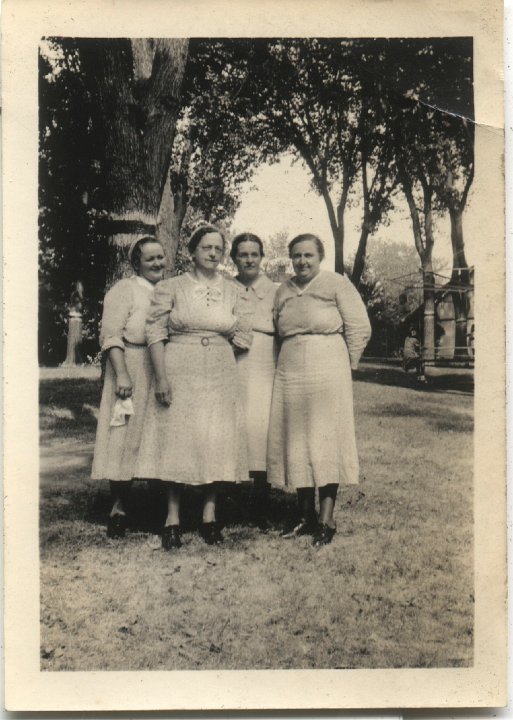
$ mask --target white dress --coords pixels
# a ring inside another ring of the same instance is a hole
[[[281,285],[276,294],[274,312],[281,343],[273,392],[268,440],[268,479],[275,487],[295,489],[345,483],[357,484],[359,472],[354,423],[351,369],[356,367],[370,336],[370,326],[365,306],[358,293],[347,277],[322,270],[307,286],[299,287],[292,279]]]
[[[267,440],[273,384],[277,357],[277,348],[273,315],[273,304],[278,285],[270,280],[266,275],[260,275],[254,284],[247,287],[237,280],[242,292],[248,299],[252,309],[251,322],[253,334],[251,347],[248,352],[237,354],[237,366],[239,374],[240,386],[245,409],[249,467],[250,471],[267,471]]]
[[[117,399],[115,392],[116,376],[112,363],[107,358],[102,396],[99,413],[91,478],[124,481],[135,478],[135,467],[144,426],[144,418],[152,374],[152,365],[145,339],[145,321],[154,289],[153,285],[143,278],[136,276],[118,281],[105,296],[100,337],[101,350],[106,352],[115,346],[123,350],[126,366],[133,386],[132,399],[135,414],[127,417],[125,425],[114,427],[110,426],[114,405]]]
[[[190,273],[159,282],[156,288],[147,320],[146,333],[148,345],[165,340],[165,366],[172,397],[171,405],[165,408],[156,401],[152,384],[145,419],[145,430],[138,459],[137,474],[172,482],[194,485],[203,485],[217,481],[240,482],[249,480],[243,406],[238,388],[237,370],[232,343],[246,349],[251,341],[248,321],[244,326],[243,316],[247,304],[235,283],[220,276],[208,287],[196,280]]]

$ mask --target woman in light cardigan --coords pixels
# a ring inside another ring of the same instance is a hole
[[[321,546],[331,542],[335,533],[334,506],[339,485],[358,483],[358,460],[355,437],[351,369],[355,369],[370,336],[370,326],[365,306],[358,293],[347,277],[319,269],[325,254],[323,244],[317,236],[305,233],[293,239],[288,246],[295,274],[277,290],[274,307],[274,316],[281,344],[274,384],[268,440],[268,475],[272,486],[297,490],[301,516],[299,524],[281,534],[287,538],[303,535],[313,535],[313,545]],[[315,513],[315,489],[319,492],[320,518]]]

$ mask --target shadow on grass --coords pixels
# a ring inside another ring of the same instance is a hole
[[[101,383],[99,379],[76,378],[48,378],[40,381],[39,401],[40,405],[40,429],[42,434],[49,438],[56,437],[62,439],[71,438],[85,440],[93,438],[96,430],[96,412],[99,407],[101,396]]]
[[[93,526],[104,529],[111,507],[111,502],[107,482],[100,486],[91,484],[75,489],[69,488],[57,490],[53,487],[40,492],[41,547],[61,541],[61,534],[57,528],[67,526],[66,535],[69,539],[69,532],[78,521]],[[164,523],[167,509],[165,484],[158,481],[135,481],[132,487],[129,511],[131,532],[160,533]],[[250,527],[255,525],[256,508],[252,485],[238,486],[221,493],[218,502],[218,518],[223,526],[239,528],[242,537]],[[284,526],[299,520],[295,495],[273,490],[268,501],[267,516],[270,530],[280,530]],[[198,531],[202,515],[202,493],[199,489],[185,487],[181,503],[181,525],[183,532]],[[88,534],[83,542],[96,544],[96,539]]]
[[[420,413],[418,406],[410,406],[398,403],[392,403],[381,409],[379,415],[392,418],[405,418],[409,417],[414,418],[421,416],[423,420],[429,421],[434,430],[438,432],[452,432],[469,433],[473,432],[474,426],[473,418],[460,412],[454,411],[444,407],[443,416],[438,408],[423,407]],[[367,413],[374,412],[370,410]]]
[[[41,548],[69,538],[70,531],[80,533],[80,522],[89,525],[92,530],[101,528],[101,538],[111,507],[111,502],[107,484],[98,485],[90,483],[86,487],[42,490],[40,497],[40,531]],[[135,481],[132,486],[129,513],[131,531],[156,534],[161,532],[166,517],[166,484],[159,481]],[[241,540],[251,535],[256,524],[257,510],[252,484],[232,487],[220,493],[218,501],[218,518],[223,526],[234,530]],[[266,516],[270,531],[278,531],[299,521],[299,514],[295,494],[272,489],[266,507]],[[184,533],[198,531],[202,514],[202,493],[200,489],[185,487],[181,503],[181,526]],[[365,496],[359,489],[350,494],[346,494],[341,506],[346,507],[360,503]],[[82,540],[83,544],[97,544],[99,538],[98,533],[87,534]],[[61,533],[59,528],[66,530]]]
[[[356,371],[353,371],[353,377],[355,381],[372,383],[416,390],[423,393],[456,392],[460,394],[472,395],[474,391],[474,384],[473,373],[469,370],[454,371],[449,368],[445,369],[436,368],[427,370],[428,382],[424,384],[419,383],[416,379],[414,372],[404,372],[400,366],[387,365],[369,362],[363,362]]]
[[[39,400],[41,404],[52,405],[67,408],[72,411],[78,411],[85,403],[98,406],[100,401],[102,388],[100,380],[96,378],[92,379],[84,378],[49,378],[40,380]]]

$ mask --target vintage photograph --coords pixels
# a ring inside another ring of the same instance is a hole
[[[506,703],[505,313],[502,25],[501,3],[389,0],[320,0],[315,4],[237,0],[146,0],[144,14],[136,0],[4,1],[2,41],[4,325],[5,689],[9,711],[231,711],[498,707]]]
[[[473,38],[109,38],[43,37],[39,49],[39,262],[41,670],[95,670],[451,668],[473,666],[474,611],[473,540],[474,239],[464,232],[466,214],[472,210],[474,170]]]

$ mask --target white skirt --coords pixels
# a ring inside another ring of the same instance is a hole
[[[330,484],[357,484],[359,469],[355,435],[351,370],[347,348],[343,336],[338,335],[297,335],[283,341],[277,365],[272,401],[268,445],[268,479],[275,487],[295,489],[309,487],[320,487]]]
[[[110,426],[114,405],[117,399],[115,392],[116,376],[111,361],[107,359],[106,368],[98,421],[93,463],[91,477],[95,479],[105,479],[117,481],[126,481],[135,477],[135,468],[144,427],[145,413],[153,371],[148,349],[144,347],[127,346],[124,352],[126,367],[132,383],[133,389],[132,397],[134,412],[133,416],[128,416],[125,425],[114,427]]]
[[[267,471],[267,442],[272,393],[276,362],[276,345],[275,338],[271,335],[254,331],[252,344],[248,353],[244,353],[237,356],[237,364],[242,398],[245,412],[249,467],[250,471]]]

